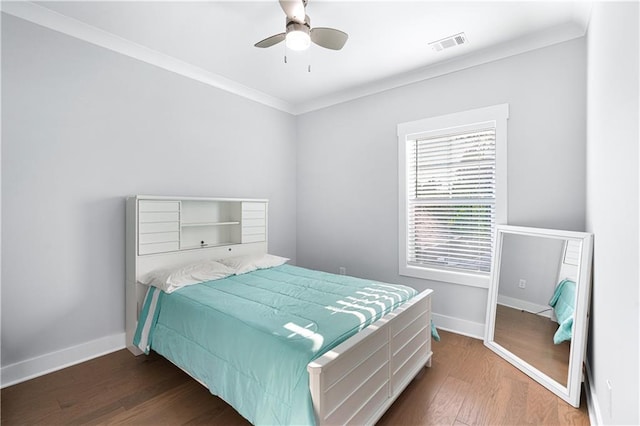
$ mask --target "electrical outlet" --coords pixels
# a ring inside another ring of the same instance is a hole
[[[525,289],[526,287],[526,281],[525,279],[521,279],[520,278],[518,287],[522,289]]]
[[[346,275],[346,267],[339,267],[339,274],[342,275]]]

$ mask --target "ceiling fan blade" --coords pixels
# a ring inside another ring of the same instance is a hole
[[[279,0],[280,5],[287,16],[289,20],[292,20],[296,22],[303,23],[305,22],[306,13],[305,12],[305,0]]]
[[[285,40],[286,33],[281,33],[269,37],[264,39],[260,41],[254,45],[255,47],[264,48],[270,47],[284,40]]]
[[[310,37],[313,42],[318,45],[327,48],[327,49],[338,50],[342,49],[348,38],[348,34],[342,31],[336,29],[330,28],[317,27],[310,30]]]

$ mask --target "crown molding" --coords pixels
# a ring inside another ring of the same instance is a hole
[[[146,47],[28,1],[0,1],[0,6],[3,12],[56,31],[167,70],[183,76],[293,115],[299,115],[433,78],[567,41],[584,36],[588,25],[589,13],[583,14],[577,22],[565,24],[489,48],[402,74],[300,103],[294,104],[251,88],[225,77],[205,70],[199,67]]]
[[[549,46],[585,36],[586,26],[574,23],[567,23],[524,37],[520,38],[446,61],[395,76],[372,83],[318,98],[308,102],[301,103],[295,106],[292,114],[299,115],[389,90],[463,70]]]
[[[246,86],[222,76],[133,42],[75,19],[27,1],[1,1],[1,8],[3,12],[47,28],[147,63],[228,92],[285,112],[292,114],[294,109],[290,103]]]

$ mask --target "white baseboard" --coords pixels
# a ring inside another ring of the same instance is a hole
[[[585,361],[586,379],[585,383],[585,387],[587,407],[589,415],[590,425],[595,426],[602,425],[603,421],[599,403],[595,390],[595,386],[593,382],[593,378],[590,366],[588,362],[589,361]]]
[[[86,361],[124,348],[126,340],[125,333],[121,333],[87,342],[82,344],[15,363],[1,368],[0,375],[0,389],[15,384]]]
[[[461,319],[444,315],[433,313],[432,318],[436,328],[452,332],[474,338],[484,340],[485,328],[485,324]]]
[[[549,305],[542,305],[502,295],[498,295],[497,303],[501,305],[510,307],[516,309],[523,310],[530,313],[534,313],[538,315],[546,317],[551,318],[553,310]]]
[[[94,340],[80,345],[47,354],[3,367],[0,372],[0,389],[15,384],[55,371],[119,350],[126,347],[125,333],[122,333]],[[484,324],[433,313],[433,320],[437,328],[478,339],[484,339]]]
[[[126,344],[125,332],[95,340],[79,345],[6,366],[1,368],[0,377],[0,389],[95,358],[125,348]],[[485,324],[434,313],[432,317],[435,325],[439,329],[452,332],[481,340],[484,338]],[[588,362],[585,362],[586,370],[586,381],[585,386],[587,406],[591,425],[603,425],[600,408],[593,383],[591,370]]]

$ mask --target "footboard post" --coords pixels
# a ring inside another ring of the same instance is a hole
[[[314,412],[317,424],[320,425],[324,423],[320,420],[323,418],[324,408],[324,399],[322,389],[324,390],[322,370],[322,366],[313,362],[307,365],[307,370],[309,374],[309,381],[310,391],[313,403]]]

